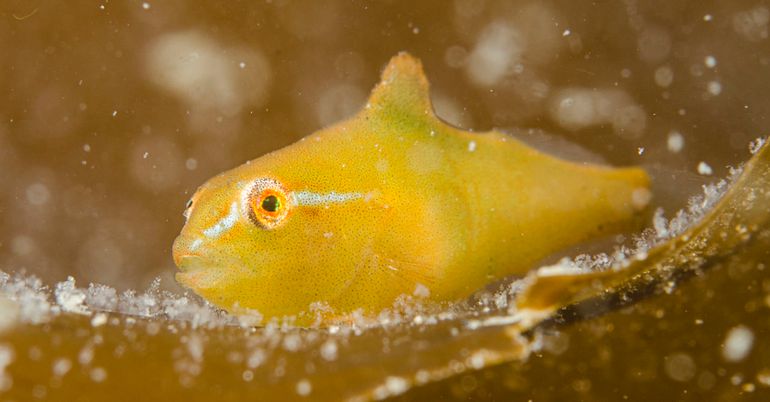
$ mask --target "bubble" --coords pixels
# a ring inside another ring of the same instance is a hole
[[[682,353],[675,353],[664,358],[664,370],[669,377],[675,381],[684,382],[691,380],[695,376],[696,370],[696,366],[694,361],[688,354]]]
[[[704,57],[704,65],[709,68],[713,68],[716,67],[717,63],[717,61],[715,57],[711,55]]]

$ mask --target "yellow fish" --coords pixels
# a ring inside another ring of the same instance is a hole
[[[392,58],[362,111],[350,119],[317,132],[297,142],[214,177],[198,189],[185,209],[186,223],[173,246],[174,261],[180,270],[175,279],[216,305],[235,314],[256,309],[264,318],[298,316],[298,323],[308,323],[313,311],[324,311],[323,319],[338,319],[357,311],[371,315],[391,306],[401,294],[417,294],[437,302],[462,299],[492,281],[510,275],[524,275],[539,260],[567,246],[622,229],[645,205],[650,195],[648,174],[637,168],[613,168],[567,162],[535,150],[501,132],[471,133],[445,124],[433,113],[428,87],[420,62],[404,52]]]

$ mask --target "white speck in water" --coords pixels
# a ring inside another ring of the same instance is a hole
[[[703,16],[703,20],[706,22],[709,22],[713,20],[713,16],[710,14],[706,14]]]
[[[707,85],[707,89],[710,94],[714,96],[718,96],[721,92],[722,90],[722,86],[720,82],[716,81],[709,81]]]
[[[115,117],[117,115],[118,111],[116,110],[115,109],[112,113],[112,116]]]
[[[333,232],[325,232],[323,235],[324,238],[328,239],[332,237],[333,237]]]
[[[142,8],[146,10],[150,9],[151,7],[151,5],[147,2],[143,2],[142,4]]]
[[[196,169],[198,164],[197,160],[193,158],[188,158],[185,162],[185,166],[187,170],[191,170],[191,171]]]
[[[754,339],[754,335],[751,329],[743,325],[739,325],[730,329],[726,336],[722,351],[722,355],[725,360],[729,362],[738,362],[744,359],[752,349]]]
[[[245,69],[246,65],[246,63],[245,62],[241,62],[240,61],[239,66],[241,69]]]
[[[565,37],[570,35],[571,33],[572,32],[568,29],[565,29],[561,35]]]
[[[476,142],[474,141],[470,141],[468,144],[468,151],[470,152],[474,152],[476,148]]]
[[[91,146],[87,143],[83,145],[83,150],[86,152],[90,152],[91,150]]]
[[[668,136],[667,143],[667,147],[670,152],[677,153],[683,149],[684,145],[684,138],[680,132],[676,131],[671,131]]]
[[[412,30],[412,33],[416,35],[417,34],[419,34],[420,30],[418,27],[414,27]]]
[[[312,390],[312,384],[306,379],[301,379],[296,385],[296,393],[301,396],[306,396],[310,394]]]
[[[249,382],[253,380],[254,376],[254,375],[253,371],[249,370],[245,370],[242,374],[242,377],[244,381]]]
[[[715,57],[711,55],[704,57],[704,65],[709,68],[713,68],[717,65],[717,61]]]
[[[644,154],[645,148],[643,147],[639,147],[637,151],[640,156]]]
[[[147,159],[149,156],[149,152],[146,152],[146,150],[143,154],[143,159]]]
[[[713,169],[705,162],[702,161],[698,164],[697,169],[698,173],[702,175],[710,175],[713,173]]]

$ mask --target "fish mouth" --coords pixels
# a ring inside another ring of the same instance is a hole
[[[205,268],[203,259],[198,255],[190,254],[186,254],[176,257],[175,255],[175,262],[181,273],[191,273]]]

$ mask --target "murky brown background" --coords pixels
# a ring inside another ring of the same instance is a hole
[[[398,51],[406,50],[421,58],[431,81],[436,108],[447,121],[473,129],[532,127],[544,129],[585,147],[614,164],[641,164],[664,172],[661,181],[677,175],[679,194],[657,196],[657,205],[679,205],[711,170],[715,178],[747,158],[747,142],[770,131],[770,47],[768,41],[770,2],[758,0],[724,1],[433,1],[262,1],[201,4],[181,1],[84,1],[72,2],[0,0],[0,270],[32,272],[51,284],[72,275],[81,283],[100,282],[122,289],[144,287],[159,275],[166,287],[174,288],[170,245],[182,224],[182,207],[198,185],[214,174],[292,142],[325,125],[352,114],[362,105],[382,66]],[[562,367],[561,362],[580,358],[583,333],[607,332],[599,322],[572,329],[570,348],[535,364],[532,375],[565,377],[564,385],[538,389],[536,393],[577,397],[600,381],[613,381],[617,367],[626,367],[628,379],[655,373],[636,382],[648,387],[674,369],[659,368],[657,356],[644,361],[644,343],[614,347],[607,358]],[[703,357],[686,335],[696,330],[690,315],[654,333],[639,332],[641,338],[665,335],[676,364],[684,365],[687,378],[672,379],[689,387],[669,389],[671,397],[701,395],[736,374],[723,368],[698,371],[699,363],[710,362],[726,330],[739,321],[719,324],[714,337],[702,341],[713,353]],[[490,396],[496,385],[521,398],[534,393],[515,384],[534,383],[488,371],[448,385],[439,384],[424,391],[455,398]],[[606,387],[593,395],[621,399],[627,387],[614,394]],[[661,317],[653,305],[641,317]],[[753,299],[751,313],[768,309]],[[636,355],[625,365],[622,354]]]

